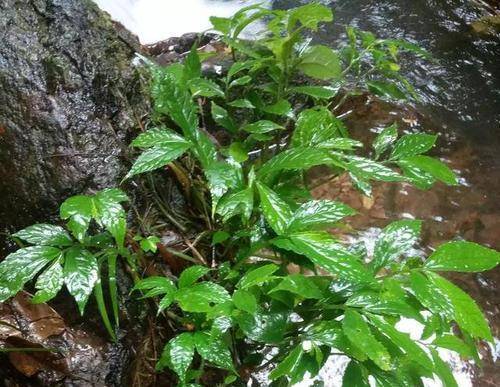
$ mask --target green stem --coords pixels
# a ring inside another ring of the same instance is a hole
[[[94,288],[94,292],[96,299],[99,311],[104,324],[113,342],[116,342],[116,336],[110,321],[107,311],[104,299],[102,287],[100,278],[99,278]]]
[[[116,327],[119,327],[119,315],[118,294],[116,274],[117,254],[113,253],[108,256],[108,276],[110,296],[112,305],[114,321]]]

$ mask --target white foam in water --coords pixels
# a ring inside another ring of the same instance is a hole
[[[138,36],[142,44],[154,43],[173,36],[178,36],[188,32],[200,32],[210,28],[209,16],[229,17],[242,7],[263,1],[253,0],[225,1],[205,0],[182,0],[178,1],[164,0],[94,0],[101,8],[109,13],[112,17]],[[264,5],[270,2],[264,0]]]

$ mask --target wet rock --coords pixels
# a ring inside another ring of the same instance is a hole
[[[122,27],[115,25],[91,0],[40,0],[28,1],[2,0],[0,7],[0,123],[0,229],[7,227],[18,228],[54,214],[63,199],[73,194],[115,185],[124,174],[126,167],[123,158],[125,145],[143,115],[147,112],[148,98],[147,92],[142,90],[139,73],[131,64],[136,51],[140,49],[139,41]]]

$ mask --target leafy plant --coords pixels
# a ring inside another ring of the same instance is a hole
[[[377,241],[373,255],[368,255],[364,246],[346,244],[326,231],[356,211],[341,202],[311,199],[307,181],[307,170],[320,164],[329,167],[333,175],[348,173],[356,186],[367,195],[371,193],[370,181],[408,182],[426,190],[437,181],[457,185],[456,176],[444,163],[425,154],[436,143],[436,135],[413,133],[399,136],[396,124],[383,129],[372,143],[371,158],[362,151],[363,143],[350,138],[345,124],[331,112],[331,101],[338,99],[337,106],[363,82],[371,92],[394,99],[415,92],[398,73],[397,56],[399,48],[425,55],[421,50],[405,42],[377,39],[373,35],[348,28],[349,45],[340,52],[324,46],[312,45],[301,35],[305,29],[316,31],[319,23],[333,20],[330,9],[315,3],[287,11],[270,11],[257,6],[245,8],[230,19],[211,18],[212,23],[233,52],[234,62],[220,79],[204,79],[195,46],[183,63],[164,68],[153,67],[153,96],[158,122],[168,122],[171,129],[161,126],[144,132],[131,144],[146,149],[133,165],[128,177],[172,164],[176,159],[187,165],[198,160],[212,201],[205,221],[215,247],[211,266],[195,265],[183,271],[178,278],[152,277],[139,282],[134,289],[149,297],[160,297],[159,311],[170,310],[178,324],[178,333],[166,345],[156,369],[170,368],[178,374],[181,386],[196,382],[207,363],[230,372],[225,383],[233,383],[243,368],[257,371],[266,366],[274,367],[268,376],[275,386],[300,382],[306,373],[316,376],[332,352],[344,354],[351,359],[344,376],[344,385],[367,385],[370,375],[381,385],[418,385],[423,377],[439,376],[447,385],[456,385],[450,370],[437,354],[437,348],[450,348],[477,360],[476,341],[493,339],[480,309],[468,295],[436,272],[445,271],[484,271],[498,265],[500,253],[467,241],[453,241],[440,246],[426,259],[412,256],[411,249],[419,240],[421,221],[404,219],[387,225]],[[244,27],[261,17],[267,18],[269,31],[257,42],[238,39]],[[426,326],[421,340],[416,341],[397,327],[401,316]],[[228,145],[215,143],[204,125],[211,120],[231,136]],[[342,97],[336,94],[350,71],[364,75]],[[331,83],[304,86],[302,75]],[[383,82],[368,77],[373,74],[386,78]],[[298,272],[289,272],[290,264],[298,265]],[[199,373],[191,369],[195,363],[200,363]],[[453,335],[455,326],[461,335]],[[422,341],[436,335],[433,341]]]
[[[345,123],[335,115],[350,95],[364,89],[390,99],[417,95],[406,80],[399,75],[398,53],[402,50],[426,56],[425,52],[407,42],[379,39],[368,33],[347,27],[348,43],[337,50],[314,44],[303,33],[317,30],[320,23],[333,21],[332,10],[315,2],[287,11],[271,11],[258,5],[244,8],[230,18],[211,18],[211,22],[231,51],[233,62],[219,78],[203,77],[200,57],[195,45],[183,62],[163,68],[151,64],[153,105],[152,128],[140,134],[131,145],[142,150],[125,179],[167,167],[181,184],[191,210],[197,214],[200,249],[192,249],[194,257],[178,251],[175,256],[197,263],[176,274],[148,277],[138,282],[132,290],[147,298],[158,298],[158,312],[166,315],[175,330],[157,363],[158,372],[168,367],[178,375],[180,385],[198,385],[206,367],[220,368],[225,375],[224,384],[242,385],[251,373],[272,369],[268,376],[274,386],[291,384],[318,373],[333,352],[351,359],[344,375],[344,385],[368,386],[370,375],[378,385],[402,386],[422,384],[422,378],[439,377],[446,386],[457,385],[450,370],[438,355],[437,348],[448,348],[479,362],[476,345],[481,340],[492,341],[491,332],[478,306],[466,293],[437,273],[449,271],[479,272],[493,268],[500,262],[500,253],[471,242],[457,240],[441,245],[427,258],[413,256],[412,247],[418,243],[422,223],[417,220],[400,220],[386,225],[370,255],[364,245],[349,243],[327,232],[357,212],[342,202],[312,199],[308,170],[324,165],[333,177],[346,173],[363,194],[370,195],[372,181],[411,183],[424,190],[436,183],[457,184],[457,177],[443,162],[426,154],[435,144],[437,136],[415,132],[400,136],[396,124],[381,130],[368,151],[360,141],[351,138]],[[3,300],[13,295],[41,269],[60,271],[63,258],[71,278],[89,277],[84,295],[74,294],[82,309],[93,287],[103,306],[96,256],[131,257],[124,246],[125,218],[119,202],[126,199],[118,190],[109,190],[92,197],[69,198],[60,211],[74,237],[54,225],[42,233],[28,228],[16,236],[36,245],[11,254],[0,266]],[[269,28],[256,42],[239,39],[246,26],[264,17]],[[50,295],[35,295],[35,300],[51,299],[62,285],[63,279],[51,288],[47,280],[58,277],[43,273],[35,285]],[[410,319],[425,326],[419,341],[399,329],[400,318]],[[160,240],[155,236],[134,236],[144,251],[155,253]],[[86,235],[91,218],[106,230],[104,246],[93,242],[103,234]],[[226,139],[216,140],[215,131],[223,131]],[[101,197],[114,197],[112,202],[103,205]]]
[[[12,235],[23,247],[7,256],[0,264],[0,303],[10,298],[23,288],[26,283],[37,276],[35,284],[36,293],[32,299],[33,303],[42,303],[53,299],[64,285],[75,300],[82,315],[90,295],[94,292],[101,316],[110,336],[115,340],[115,334],[106,309],[102,284],[102,272],[107,270],[109,292],[115,326],[119,321],[116,275],[117,256],[130,257],[128,250],[124,247],[126,231],[125,212],[120,203],[128,200],[127,196],[119,189],[114,188],[101,191],[92,196],[82,195],[70,197],[60,207],[60,219],[67,220],[66,229],[58,225],[46,224],[34,224]],[[89,229],[95,226],[97,233],[90,233]],[[29,242],[30,246],[24,247],[23,242]]]

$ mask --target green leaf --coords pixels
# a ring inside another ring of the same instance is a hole
[[[417,241],[420,235],[422,221],[416,220],[401,220],[399,221],[393,222],[384,228],[376,241],[374,253],[374,258],[371,264],[376,272],[381,268],[385,266],[407,252]]]
[[[296,23],[299,22],[303,26],[316,32],[319,23],[324,22],[331,22],[333,19],[333,14],[331,9],[324,5],[314,2],[310,3],[303,6],[293,8],[290,12],[288,23],[288,30],[290,31],[294,28]]]
[[[420,133],[410,134],[405,135],[398,140],[393,149],[390,156],[391,159],[399,159],[424,153],[431,149],[434,145],[437,139],[437,135],[431,135]]]
[[[329,86],[299,86],[293,87],[288,89],[289,92],[294,93],[304,94],[318,99],[330,99],[336,96],[340,88]]]
[[[289,233],[317,229],[327,228],[347,216],[356,214],[356,211],[350,207],[342,203],[328,200],[316,200],[314,201],[306,202],[295,212],[288,226],[287,231]]]
[[[380,81],[368,81],[366,83],[369,91],[378,96],[387,97],[398,100],[402,100],[406,99],[405,93],[401,91],[395,83],[392,83]]]
[[[240,108],[255,109],[255,106],[249,100],[245,99],[238,99],[228,103],[228,105],[233,107]]]
[[[249,187],[241,191],[231,194],[229,194],[223,197],[218,204],[216,212],[223,217],[224,222],[228,221],[232,217],[236,215],[241,214],[243,220],[247,221],[249,220],[253,210],[253,189]]]
[[[229,160],[227,161],[215,162],[210,164],[204,171],[206,177],[208,181],[212,198],[212,210],[214,215],[219,199],[230,189],[234,189],[242,186],[243,177],[242,174],[241,165],[235,162]]]
[[[47,302],[55,297],[62,287],[64,283],[63,273],[63,269],[59,261],[56,261],[48,268],[38,277],[36,282],[35,287],[37,291],[32,300],[34,304]]]
[[[235,133],[238,129],[235,123],[227,111],[223,108],[213,102],[211,104],[211,114],[216,124],[218,124],[232,133]]]
[[[434,361],[435,367],[435,372],[442,382],[444,387],[459,387],[452,373],[448,364],[441,359],[437,351],[431,348],[430,350]]]
[[[247,75],[244,76],[236,79],[235,79],[229,84],[229,88],[230,88],[237,86],[242,86],[247,84],[251,82],[252,80],[251,76]]]
[[[405,177],[414,185],[418,188],[424,190],[431,188],[436,181],[433,176],[426,172],[418,168],[404,160],[400,160],[397,162]]]
[[[386,371],[391,369],[391,358],[386,348],[378,341],[375,338],[372,334],[368,325],[361,315],[358,312],[348,309],[345,313],[344,319],[342,321],[342,327],[345,334],[352,343],[364,351],[366,354],[377,366]]]
[[[364,146],[361,142],[347,138],[341,137],[336,137],[338,138],[333,138],[325,141],[317,145],[319,148],[326,149],[352,150],[355,148]]]
[[[203,282],[192,285],[194,286],[179,289],[174,297],[183,311],[199,313],[210,312],[215,305],[230,301],[230,296],[226,289],[217,284],[209,282]]]
[[[252,315],[244,313],[237,317],[239,326],[248,338],[255,341],[267,343],[281,343],[284,335],[288,320],[288,313],[280,311],[281,312],[267,312],[257,313]]]
[[[238,281],[236,287],[240,289],[246,289],[251,287],[255,285],[258,285],[276,278],[277,277],[271,275],[279,269],[279,266],[272,264],[268,264],[249,271]]]
[[[242,143],[238,142],[232,142],[229,148],[229,155],[236,161],[240,163],[242,163],[249,159],[248,152],[248,151]]]
[[[324,297],[321,291],[312,279],[308,277],[301,274],[290,274],[283,278],[283,280],[275,287],[270,292],[281,291],[288,291],[292,293],[296,294],[306,299],[320,299]]]
[[[132,290],[135,291],[139,290],[145,293],[144,298],[149,297],[154,297],[159,295],[168,294],[174,294],[177,290],[175,285],[171,279],[165,277],[157,276],[152,276],[138,281]]]
[[[222,243],[231,237],[231,236],[228,232],[219,230],[214,233],[212,237],[212,245],[214,245]]]
[[[436,314],[445,317],[449,320],[454,319],[454,309],[451,302],[441,290],[433,286],[426,276],[417,272],[410,272],[410,284],[414,295],[420,302],[423,305],[428,309]]]
[[[183,77],[186,82],[191,80],[199,78],[201,75],[201,64],[199,56],[197,50],[196,44],[192,46],[190,51],[186,57],[184,61]]]
[[[30,280],[42,269],[50,262],[61,256],[61,252],[58,248],[47,246],[32,246],[17,250],[17,251],[8,255],[0,264],[0,303],[13,296],[23,288],[24,284]]]
[[[349,252],[341,245],[334,240],[331,235],[325,232],[303,232],[294,234],[287,236],[292,243],[291,247],[296,253],[305,255],[308,258],[315,264],[340,278],[353,283],[370,283],[373,279],[372,275],[357,257]]]
[[[128,198],[123,191],[116,189],[106,189],[97,193],[93,198],[94,210],[94,216],[98,223],[104,226],[114,237],[119,247],[123,247],[125,238],[126,228],[125,212],[120,202],[128,201]]]
[[[157,251],[157,244],[161,242],[161,241],[158,237],[154,236],[150,236],[146,238],[144,238],[140,241],[140,245],[141,249],[145,252],[149,251],[153,253]]]
[[[342,135],[345,130],[343,123],[332,115],[332,113],[326,108],[316,108],[302,111],[299,115],[297,120],[291,142],[293,147],[303,147],[322,146],[326,141],[333,140],[337,137]]]
[[[308,48],[300,58],[300,62],[298,68],[308,76],[322,80],[326,80],[339,77],[341,74],[341,68],[339,54],[328,47],[321,45],[316,45]]]
[[[281,128],[283,127],[271,121],[267,120],[261,120],[256,122],[243,126],[242,130],[246,131],[246,132],[259,134],[266,133],[279,129],[283,129]]]
[[[348,158],[347,169],[356,175],[364,179],[369,180],[371,179],[389,182],[396,182],[403,181],[406,179],[398,173],[378,162],[365,158],[357,156],[349,156]]]
[[[166,146],[178,144],[184,142],[187,146],[190,143],[178,134],[170,129],[166,128],[152,128],[140,134],[132,141],[131,146],[142,148],[147,148],[165,144]]]
[[[92,198],[84,195],[79,195],[68,198],[64,201],[60,207],[60,215],[61,219],[69,219],[68,226],[74,236],[80,241],[82,241],[89,226],[90,221],[93,215],[94,205]]]
[[[126,179],[138,174],[155,170],[164,166],[181,156],[190,146],[190,144],[184,141],[177,143],[162,144],[146,150],[138,157],[127,174],[125,178]]]
[[[231,19],[222,17],[211,16],[209,19],[212,25],[214,30],[219,31],[226,35],[228,35],[231,29]]]
[[[269,375],[269,379],[273,380],[277,379],[283,376],[289,376],[295,372],[295,370],[299,365],[302,357],[304,353],[303,351],[302,344],[298,344],[292,351],[273,369]]]
[[[156,367],[157,372],[168,366],[176,372],[183,384],[186,378],[186,373],[190,366],[194,357],[195,345],[193,334],[186,332],[184,332],[170,340],[165,346],[159,361]]]
[[[199,279],[209,272],[211,270],[205,266],[196,265],[188,268],[184,270],[181,274],[179,278],[178,285],[179,288],[183,288],[188,287],[195,283]]]
[[[287,115],[291,112],[292,108],[291,104],[286,100],[282,99],[272,105],[265,106],[263,109],[264,112],[277,115]]]
[[[418,155],[401,159],[401,161],[408,165],[412,166],[421,170],[427,173],[436,179],[441,181],[449,185],[454,185],[458,184],[457,178],[454,172],[450,170],[448,166],[442,162],[434,158],[428,156]]]
[[[472,272],[479,272],[492,269],[500,263],[500,253],[494,250],[472,242],[462,241],[452,241],[439,246],[433,254],[429,257],[425,263],[425,268],[435,271],[449,271]]]
[[[269,175],[270,173],[283,170],[291,170],[295,169],[300,170],[306,170],[316,165],[329,164],[333,164],[335,161],[328,151],[319,149],[298,147],[296,148],[289,149],[278,154],[265,163],[257,172],[258,177],[264,177]]]
[[[375,326],[382,334],[386,336],[401,349],[403,350],[408,359],[417,363],[426,369],[431,372],[434,370],[433,363],[424,350],[418,345],[415,342],[408,334],[400,332],[394,327],[379,317],[371,316],[370,319],[371,324]]]
[[[194,335],[195,348],[202,358],[222,369],[233,370],[234,368],[231,353],[221,337],[222,336],[212,335],[207,332],[196,332]]]
[[[342,387],[371,387],[368,379],[368,375],[366,369],[359,363],[354,360],[351,360],[348,365],[344,373],[342,383]]]
[[[489,340],[487,341],[493,342],[493,338],[487,321],[479,308],[473,299],[466,293],[458,287],[453,284],[442,277],[435,273],[428,273],[428,277],[431,285],[445,295],[453,307],[454,313],[454,319],[461,329],[475,338]]]
[[[53,246],[70,246],[73,242],[71,238],[65,230],[61,227],[48,224],[35,224],[17,232],[13,236],[21,239],[31,244]]]
[[[267,222],[276,233],[280,235],[284,233],[287,227],[288,223],[292,217],[292,212],[288,204],[281,199],[276,193],[262,183],[257,182],[257,187],[260,195],[262,211]]]
[[[64,282],[69,292],[74,298],[79,308],[80,313],[82,316],[89,297],[98,279],[98,265],[95,256],[87,250],[79,247],[74,247],[67,250],[65,254],[64,277]]]
[[[225,98],[225,95],[221,88],[214,82],[208,79],[202,78],[196,78],[189,81],[189,86],[193,97],[206,97],[210,98],[213,97],[218,97]]]
[[[255,314],[258,308],[257,301],[254,295],[250,292],[243,289],[237,289],[233,294],[232,298],[235,306],[239,309],[247,312],[251,314]]]
[[[468,358],[473,358],[475,349],[471,347],[458,337],[451,334],[445,334],[438,337],[431,343],[434,345],[439,347],[448,349],[454,351],[458,353],[463,357]]]
[[[394,124],[390,126],[383,129],[377,136],[373,142],[372,146],[373,146],[377,158],[385,152],[396,140],[398,136],[397,125],[398,124]]]

